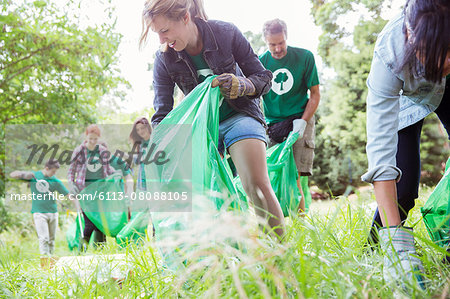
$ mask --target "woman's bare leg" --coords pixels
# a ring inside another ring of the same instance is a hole
[[[256,139],[245,139],[237,142],[229,147],[229,151],[241,180],[244,189],[246,193],[252,201],[255,206],[255,212],[260,216],[268,220],[270,227],[274,229],[275,233],[280,237],[284,234],[284,217],[281,208],[274,192],[271,186],[268,174],[266,158],[266,150],[264,141]]]

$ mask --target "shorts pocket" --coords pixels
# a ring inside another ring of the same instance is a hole
[[[313,140],[304,140],[304,147],[306,148],[315,149],[315,141]]]
[[[314,140],[304,140],[302,154],[301,152],[300,160],[303,165],[308,168],[311,168],[313,163],[314,155],[315,144]]]

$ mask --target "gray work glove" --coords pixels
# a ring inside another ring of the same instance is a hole
[[[229,73],[225,73],[218,76],[212,80],[211,87],[215,87],[219,86],[221,94],[227,99],[235,99],[247,95],[251,95],[255,94],[256,89],[253,83],[249,79]]]
[[[417,256],[414,244],[414,238],[412,228],[397,226],[385,227],[379,229],[380,244],[384,254],[384,264],[383,275],[386,281],[390,283],[395,283],[403,287],[404,290],[408,290],[408,284],[418,283],[421,288],[425,290],[425,281],[423,275],[424,269],[421,261]]]
[[[299,134],[298,140],[299,138],[300,140],[303,136],[306,128],[307,122],[303,119],[296,119],[294,120],[293,121],[293,128],[292,132],[297,133]]]

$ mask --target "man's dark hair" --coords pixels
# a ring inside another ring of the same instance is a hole
[[[444,66],[450,43],[450,0],[408,0],[405,6],[404,11],[405,19],[403,29],[405,36],[405,54],[402,62],[398,69],[399,70],[409,65],[413,68],[413,72],[417,72],[420,66],[423,65],[426,80],[437,83],[441,81],[444,75]],[[420,56],[420,61],[416,58],[417,54]]]
[[[273,19],[275,20],[270,20],[265,22],[263,28],[263,36],[266,37],[270,35],[273,35],[278,34],[283,32],[287,38],[287,26],[285,22],[279,19]]]
[[[60,168],[60,164],[57,160],[53,159],[51,159],[46,162],[45,167],[49,169],[54,169],[54,168],[58,169]]]

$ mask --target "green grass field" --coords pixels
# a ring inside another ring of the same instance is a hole
[[[441,262],[445,252],[432,243],[422,221],[419,209],[431,191],[427,189],[421,191],[421,196],[408,221],[408,226],[414,226],[418,252],[421,256],[429,283],[426,292],[413,285],[409,293],[402,293],[401,289],[388,287],[382,277],[383,255],[378,252],[368,255],[363,248],[367,237],[374,200],[370,192],[353,195],[352,199],[342,198],[330,201],[314,202],[307,217],[287,219],[287,230],[286,239],[280,243],[260,233],[251,217],[243,218],[228,216],[218,221],[223,225],[215,225],[213,234],[220,235],[212,244],[200,231],[184,237],[195,244],[195,248],[188,252],[187,267],[175,273],[164,267],[154,242],[148,239],[140,247],[132,246],[125,249],[118,248],[113,239],[108,239],[108,245],[100,250],[89,249],[84,255],[94,254],[104,257],[113,254],[124,254],[126,262],[125,268],[131,270],[124,282],[120,284],[112,280],[100,280],[100,276],[109,278],[110,267],[99,266],[88,274],[77,268],[42,270],[39,264],[38,244],[36,234],[11,231],[0,233],[0,298],[64,298],[68,297],[91,298],[129,298],[204,297],[208,298],[225,297],[261,298],[282,297],[307,298],[384,298],[400,297],[415,298],[450,298],[450,267]],[[69,222],[61,215],[56,247],[56,256],[76,255],[68,250],[63,232]],[[245,249],[237,250],[236,241]],[[23,217],[32,217],[27,213],[23,213]]]

